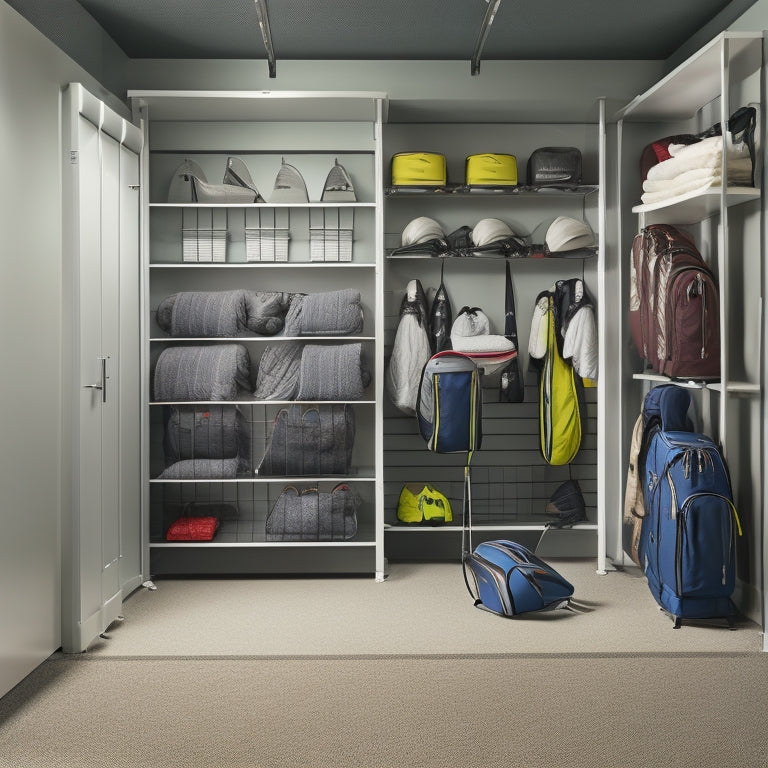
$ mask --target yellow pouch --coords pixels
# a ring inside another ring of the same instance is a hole
[[[472,186],[482,186],[493,187],[514,186],[518,184],[517,162],[515,156],[508,154],[488,153],[467,156],[465,163],[465,170],[466,184]]]
[[[452,522],[453,518],[450,502],[443,494],[431,486],[412,483],[403,486],[398,502],[397,513],[397,519],[401,522],[411,524],[427,523],[438,524]]]
[[[447,180],[446,159],[444,155],[424,152],[409,152],[395,154],[392,159],[392,186],[444,186]]]

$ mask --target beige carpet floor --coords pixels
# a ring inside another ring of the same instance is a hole
[[[504,619],[474,607],[465,587],[460,563],[392,563],[387,581],[377,584],[372,577],[201,579],[158,579],[157,590],[138,589],[123,605],[124,621],[114,624],[105,637],[94,644],[89,652],[97,657],[242,656],[312,656],[525,654],[758,652],[762,646],[759,626],[745,620],[732,632],[724,624],[686,625],[675,631],[669,618],[658,609],[638,568],[597,575],[592,560],[549,560],[575,587],[576,612],[562,610]]]
[[[689,655],[602,655],[472,658],[160,659],[111,658],[92,655],[54,656],[0,701],[0,768],[453,768],[606,768],[759,768],[768,762],[768,715],[765,704],[768,681],[768,654],[703,654]]]

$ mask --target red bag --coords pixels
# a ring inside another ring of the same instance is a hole
[[[641,154],[640,163],[641,181],[645,181],[649,171],[652,167],[665,160],[670,159],[671,156],[668,149],[671,144],[677,144],[688,145],[697,143],[701,140],[696,136],[689,134],[682,134],[667,137],[657,140],[651,143],[644,148]]]
[[[219,519],[214,516],[201,516],[197,517],[181,517],[172,523],[166,534],[167,541],[211,541],[219,525]]]
[[[720,372],[719,298],[717,281],[688,234],[671,225],[656,224],[648,226],[635,236],[633,243],[630,289],[629,323],[633,341],[641,357],[645,358],[654,371],[672,378],[719,378]]]

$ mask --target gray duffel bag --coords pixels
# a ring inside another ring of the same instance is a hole
[[[164,448],[166,463],[170,463],[189,459],[223,459],[238,458],[246,463],[250,461],[250,428],[246,417],[237,406],[208,405],[204,407],[194,406],[177,406],[171,407],[164,434]]]
[[[321,404],[316,407],[303,410],[301,405],[292,405],[279,411],[274,421],[272,432],[264,455],[257,469],[257,474],[269,476],[336,475],[349,475],[355,434],[355,421],[353,407],[347,404]]]
[[[300,491],[295,487],[291,486],[284,488],[266,519],[266,541],[345,541],[353,538],[357,532],[357,511],[360,500],[356,492],[345,483],[340,483],[329,492],[311,488]]]

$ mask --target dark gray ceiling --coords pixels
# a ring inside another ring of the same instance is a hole
[[[756,1],[750,0],[502,0],[482,51],[482,60],[549,59],[667,59],[696,32],[716,18],[721,31]],[[470,60],[487,6],[486,0],[266,0],[278,67],[280,59],[339,60]],[[73,33],[62,16],[77,2],[108,34],[129,58],[266,59],[253,0],[70,0],[7,0],[9,4],[61,45],[55,38],[57,28]]]

